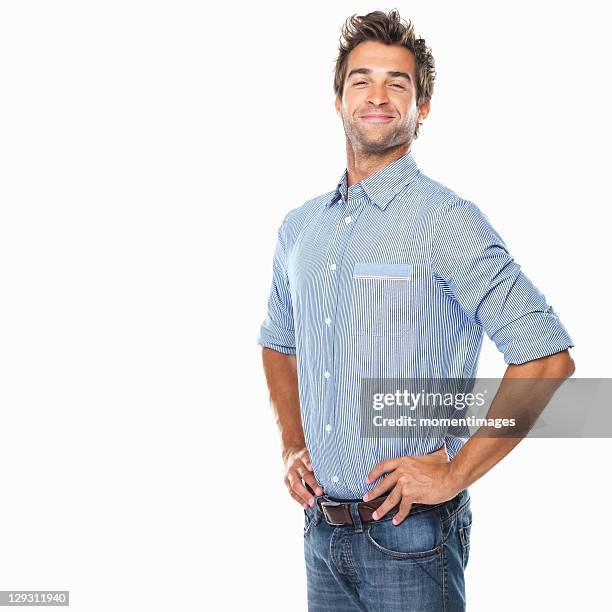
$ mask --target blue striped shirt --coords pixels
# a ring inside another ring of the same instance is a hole
[[[358,499],[375,485],[366,485],[365,476],[379,461],[393,457],[431,453],[445,443],[451,460],[467,439],[448,434],[442,439],[370,438],[361,437],[360,402],[361,378],[475,378],[484,332],[497,346],[507,364],[519,364],[575,346],[556,313],[511,256],[504,241],[476,205],[419,171],[411,151],[348,189],[346,169],[335,190],[315,198],[288,212],[279,229],[273,260],[273,276],[266,317],[259,332],[258,344],[297,357],[300,406],[305,438],[316,479],[332,497]]]

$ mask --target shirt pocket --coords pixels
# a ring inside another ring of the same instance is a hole
[[[352,309],[355,322],[356,332],[360,335],[383,336],[395,336],[407,333],[411,326],[410,310],[411,302],[413,265],[407,262],[399,263],[371,263],[359,262],[354,264],[352,277],[353,289]]]

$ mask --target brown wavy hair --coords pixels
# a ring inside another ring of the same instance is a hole
[[[339,53],[335,62],[333,92],[338,96],[342,96],[348,61],[348,56],[351,50],[363,41],[376,41],[390,45],[399,45],[411,51],[415,56],[416,66],[417,108],[432,97],[436,73],[434,59],[430,49],[423,38],[416,37],[412,23],[401,18],[398,11],[394,9],[386,13],[382,11],[374,11],[362,16],[354,15],[346,19],[341,29],[339,44]],[[417,123],[414,138],[418,137],[419,123]]]

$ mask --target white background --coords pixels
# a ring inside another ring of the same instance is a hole
[[[0,589],[69,589],[75,611],[306,610],[301,508],[284,491],[278,439],[268,403],[256,335],[265,315],[275,234],[285,212],[334,187],[345,166],[344,133],[333,108],[332,73],[340,25],[348,15],[392,6],[346,1],[297,3],[106,2],[4,2],[0,11],[1,154],[0,283]],[[610,169],[609,33],[601,2],[405,3],[397,7],[433,49],[438,74],[430,113],[412,150],[420,170],[476,203],[486,213],[532,281],[544,292],[575,341],[576,377],[609,377]],[[467,578],[469,611],[596,610],[609,601],[609,440],[526,440],[471,489],[474,521]],[[502,376],[506,365],[492,342],[486,338],[478,375]]]

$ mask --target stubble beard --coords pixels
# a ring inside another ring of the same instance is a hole
[[[342,119],[346,137],[355,151],[358,151],[365,155],[380,154],[391,149],[407,145],[409,149],[413,140],[417,121],[416,115],[409,117],[401,126],[386,127],[380,126],[381,128],[377,134],[376,128],[371,130],[367,129],[361,129],[356,123],[352,123],[343,113]]]

